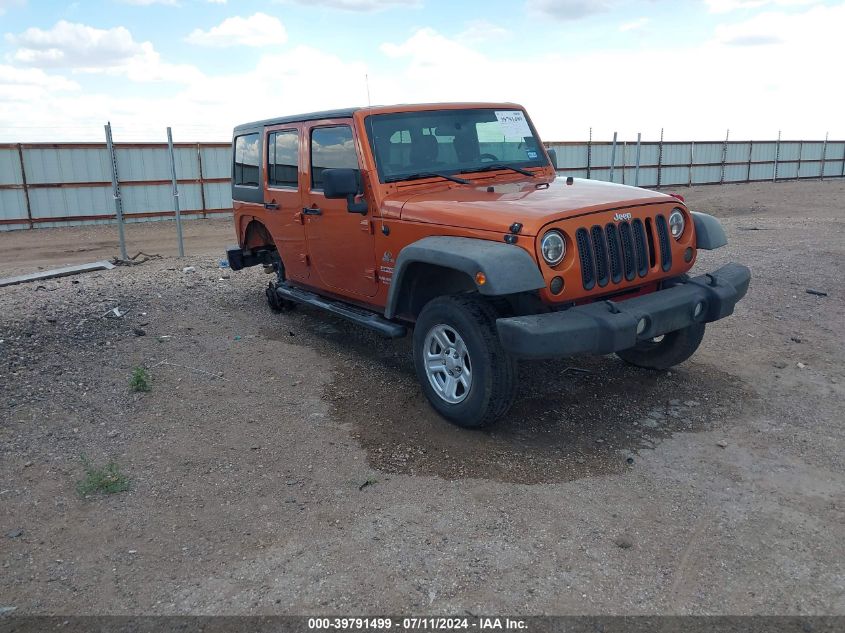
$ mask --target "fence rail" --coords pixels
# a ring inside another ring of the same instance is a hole
[[[557,151],[557,173],[645,187],[677,186],[845,177],[845,141],[727,141],[702,142],[592,142],[549,142],[546,147]],[[0,144],[0,230],[108,223],[116,218],[110,154],[105,143],[70,143],[48,144]],[[114,146],[124,216],[127,223],[172,218],[175,214],[170,158],[167,143],[121,143]],[[230,143],[174,143],[174,158],[180,210],[183,217],[203,217],[231,212],[230,174],[231,147]]]

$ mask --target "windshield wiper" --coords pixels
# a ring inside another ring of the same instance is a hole
[[[491,164],[483,167],[464,170],[459,173],[484,172],[498,170],[509,170],[531,177],[536,177],[536,174],[520,168],[509,165],[501,164]]]
[[[385,182],[391,182],[422,179],[426,178],[439,177],[460,184],[470,184],[467,180],[447,174],[435,172],[423,172],[407,175],[390,177],[385,179]]]

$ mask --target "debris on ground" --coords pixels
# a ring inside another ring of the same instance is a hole
[[[361,491],[365,488],[376,484],[377,480],[373,478],[369,478],[360,485],[358,489]]]
[[[196,268],[193,266],[187,266],[182,269],[183,274],[184,273],[192,273],[196,271]]]
[[[57,278],[89,272],[113,269],[114,265],[107,261],[99,261],[86,264],[72,265],[40,272],[8,277],[0,279],[0,287],[10,286],[33,281],[37,281]],[[36,289],[42,288],[46,290],[47,288],[39,285]]]
[[[823,297],[827,297],[828,293],[826,292],[813,289],[806,289],[806,293],[817,296]]]
[[[111,263],[116,266],[132,266],[141,264],[154,259],[162,259],[162,256],[158,254],[148,254],[140,251],[133,256],[127,259],[121,259],[117,257],[112,258]]]
[[[627,534],[622,534],[615,539],[614,542],[616,546],[622,549],[630,549],[634,546],[633,540],[631,536]]]
[[[121,318],[130,311],[128,310],[122,310],[117,306],[103,314],[101,318]]]

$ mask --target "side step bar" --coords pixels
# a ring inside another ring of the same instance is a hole
[[[375,313],[340,302],[325,298],[310,292],[284,284],[276,285],[276,293],[282,298],[322,309],[379,333],[389,338],[400,338],[406,335],[407,331],[406,327],[388,320]]]

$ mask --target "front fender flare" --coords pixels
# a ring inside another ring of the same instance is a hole
[[[698,249],[713,250],[721,247],[727,244],[727,239],[723,228],[719,220],[712,216],[701,212],[691,212],[696,232],[696,245]]]
[[[482,272],[486,277],[486,283],[476,286],[482,295],[498,296],[536,290],[545,287],[545,282],[536,262],[527,251],[517,246],[482,239],[441,236],[425,237],[406,246],[398,254],[389,290],[385,310],[385,318],[393,318],[403,285],[403,276],[411,263],[425,263],[456,270],[464,273],[474,280],[477,273]]]

